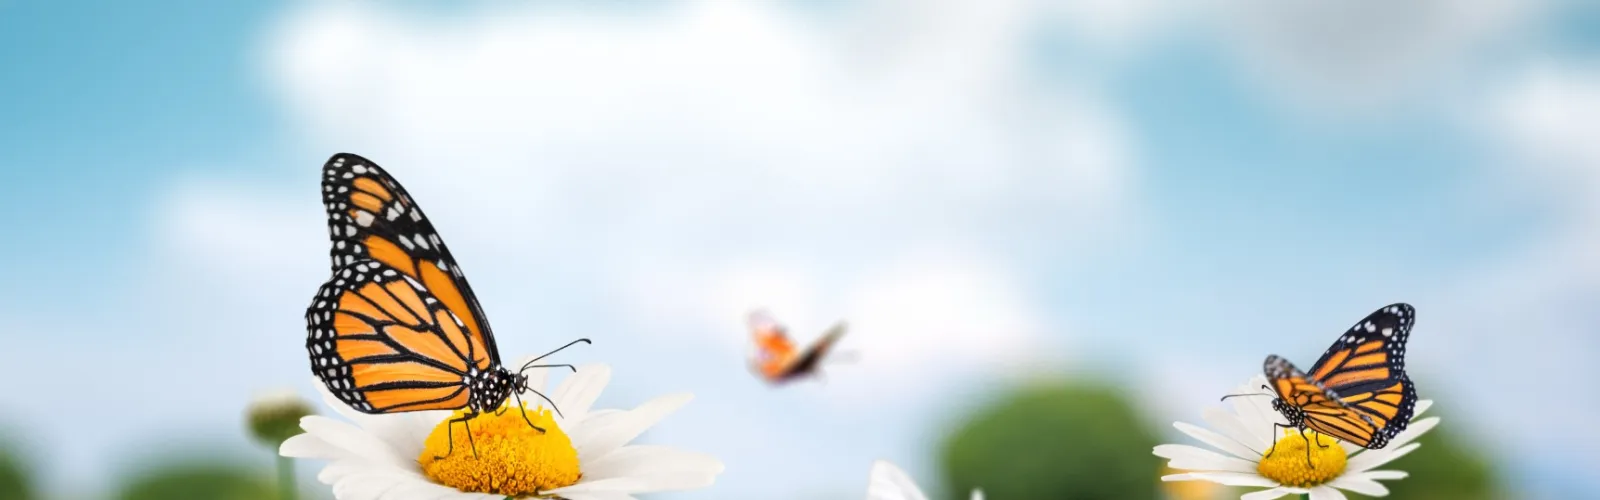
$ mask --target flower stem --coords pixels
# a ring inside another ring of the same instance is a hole
[[[295,500],[297,497],[297,486],[294,476],[294,464],[291,458],[279,455],[277,458],[277,464],[280,496],[282,500]]]

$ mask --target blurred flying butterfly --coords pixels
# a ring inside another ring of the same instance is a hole
[[[534,365],[540,359],[586,339],[579,339],[525,364],[515,373],[503,366],[490,325],[462,271],[429,220],[403,187],[375,163],[356,155],[342,153],[334,155],[323,168],[322,190],[331,240],[332,275],[312,300],[306,312],[308,336],[306,342],[312,371],[335,396],[361,413],[380,414],[430,410],[468,410],[446,426],[453,451],[453,422],[462,422],[464,426],[481,413],[499,408],[511,396],[528,392],[526,370],[538,367],[567,367],[571,365]]]
[[[800,351],[787,334],[785,328],[765,311],[754,311],[748,317],[748,324],[756,350],[751,360],[752,369],[760,377],[772,384],[780,384],[816,373],[822,360],[845,333],[846,325],[842,322],[835,324],[818,339]]]
[[[1285,359],[1275,355],[1268,356],[1263,364],[1265,374],[1275,395],[1271,405],[1287,419],[1287,425],[1274,423],[1273,435],[1281,427],[1313,430],[1370,449],[1380,449],[1406,428],[1413,414],[1417,398],[1414,386],[1404,370],[1406,342],[1415,319],[1414,307],[1404,303],[1396,303],[1379,309],[1358,322],[1337,339],[1307,373],[1301,371]]]

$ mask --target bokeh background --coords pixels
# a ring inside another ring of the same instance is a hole
[[[0,497],[33,499],[258,498],[269,494],[272,458],[245,435],[242,412],[254,393],[285,387],[315,398],[303,346],[302,310],[328,271],[317,171],[332,152],[357,152],[388,168],[418,197],[471,278],[511,359],[588,335],[596,344],[561,354],[563,361],[611,363],[616,375],[600,404],[626,408],[665,392],[692,390],[698,398],[644,438],[712,453],[728,464],[715,488],[655,498],[742,499],[860,498],[872,459],[898,462],[934,494],[953,498],[980,484],[995,498],[1206,498],[1213,488],[1167,489],[1150,445],[1179,440],[1171,421],[1191,420],[1275,353],[1308,364],[1348,325],[1381,305],[1406,300],[1420,309],[1408,366],[1445,423],[1397,466],[1415,474],[1395,487],[1395,498],[1596,498],[1600,402],[1587,387],[1600,340],[1600,4],[1558,0],[1237,0],[343,1],[283,2],[0,0],[0,374]],[[743,313],[767,306],[803,340],[846,318],[855,362],[828,367],[825,379],[775,391],[748,375]],[[330,496],[312,477],[320,464],[300,463],[306,496]]]

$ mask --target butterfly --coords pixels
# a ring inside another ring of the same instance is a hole
[[[1403,302],[1382,307],[1358,322],[1337,339],[1307,373],[1277,355],[1269,355],[1264,362],[1264,372],[1275,395],[1271,406],[1286,418],[1287,424],[1273,423],[1275,436],[1279,427],[1310,429],[1370,449],[1381,449],[1407,426],[1412,417],[1417,399],[1414,385],[1405,372],[1404,357],[1408,337],[1415,320],[1415,308]]]
[[[749,314],[747,321],[757,351],[751,360],[753,372],[771,384],[780,384],[815,373],[822,360],[845,333],[846,325],[842,322],[834,325],[803,351],[799,350],[786,333],[785,328],[774,320],[770,314],[764,311],[756,311]]]
[[[534,365],[541,359],[587,339],[579,339],[526,363],[515,373],[503,366],[488,319],[454,258],[422,210],[399,183],[376,164],[357,155],[342,153],[330,157],[322,171],[322,188],[331,244],[332,275],[320,288],[307,309],[307,347],[311,369],[335,397],[357,410],[371,415],[429,410],[468,410],[446,426],[453,451],[453,423],[462,421],[471,440],[470,421],[484,412],[499,409],[508,397],[529,392],[525,370],[538,367],[573,367],[569,365]]]

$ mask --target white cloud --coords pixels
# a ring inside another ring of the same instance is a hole
[[[1531,193],[1547,223],[1531,230],[1524,244],[1512,247],[1506,256],[1463,275],[1459,282],[1446,283],[1440,295],[1442,313],[1431,331],[1446,332],[1452,337],[1432,344],[1442,372],[1470,390],[1455,395],[1477,410],[1472,416],[1483,425],[1503,429],[1507,447],[1526,454],[1600,446],[1600,433],[1573,417],[1600,412],[1600,405],[1591,398],[1573,397],[1570,387],[1556,381],[1583,377],[1600,347],[1594,333],[1600,324],[1594,305],[1600,297],[1600,213],[1600,157],[1592,125],[1600,116],[1600,68],[1543,63],[1531,65],[1509,81],[1496,98],[1487,99],[1476,117],[1487,136],[1496,138],[1505,155],[1498,158],[1507,168],[1489,175],[1496,186]],[[1525,424],[1531,412],[1555,425],[1572,424],[1571,431],[1556,436]],[[1592,456],[1573,456],[1594,463]]]
[[[1600,180],[1600,141],[1595,141],[1594,123],[1600,119],[1600,67],[1570,67],[1544,62],[1532,66],[1510,84],[1482,118],[1490,132],[1505,138],[1517,164],[1532,168],[1519,169],[1518,174],[1531,176],[1545,188],[1555,188],[1564,193],[1563,198],[1578,204],[1587,216],[1600,218]]]
[[[1376,0],[1315,0],[1293,1],[1251,0],[1206,0],[1212,19],[1208,24],[1259,82],[1266,84],[1261,88],[1281,95],[1288,102],[1316,111],[1370,111],[1465,90],[1460,83],[1473,80],[1471,67],[1494,49],[1519,44],[1554,1],[1488,0],[1465,2],[1442,0],[1391,2]]]
[[[769,4],[703,1],[678,4],[644,17],[550,7],[504,10],[445,21],[352,3],[307,4],[286,19],[268,42],[269,72],[311,143],[364,154],[398,173],[463,258],[509,256],[588,271],[588,284],[632,307],[629,314],[661,331],[739,332],[745,309],[768,306],[820,330],[828,312],[848,320],[876,370],[907,373],[914,366],[986,366],[1018,350],[1043,328],[1026,287],[1005,270],[1014,246],[1043,253],[1079,246],[1086,231],[1119,227],[1130,187],[1133,155],[1116,117],[1080,89],[1042,87],[1022,66],[1024,22],[1037,6],[1030,1],[974,11],[949,2],[910,12],[923,19],[881,38],[876,64],[864,67],[859,56],[875,46],[842,46],[805,21]],[[962,249],[962,257],[906,262],[951,247]]]

